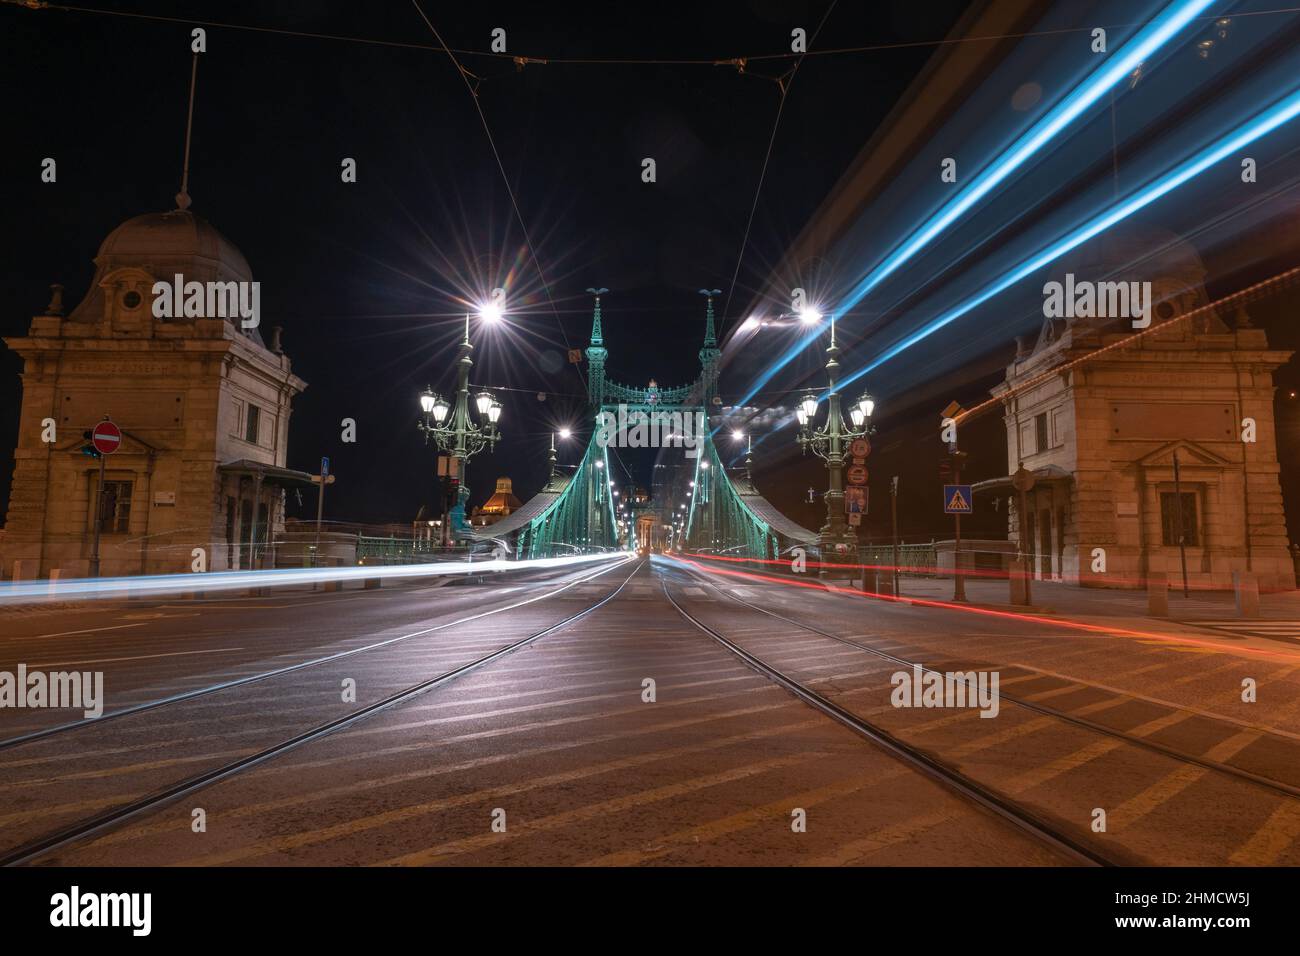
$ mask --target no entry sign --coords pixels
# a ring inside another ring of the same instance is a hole
[[[116,452],[120,446],[121,440],[121,430],[115,423],[106,420],[97,424],[94,428],[92,434],[92,445],[102,455],[107,455]]]

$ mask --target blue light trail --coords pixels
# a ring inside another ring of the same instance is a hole
[[[1142,63],[1175,37],[1189,23],[1211,5],[1214,0],[1181,0],[1169,5],[999,156],[979,173],[970,183],[920,226],[903,245],[897,248],[865,276],[833,310],[841,315],[856,305],[867,293],[914,256],[1030,159]],[[747,393],[735,404],[744,406],[782,369],[819,336],[818,328],[802,337],[761,374]]]
[[[855,381],[972,310],[1027,276],[1177,188],[1233,153],[1300,115],[1300,90],[1295,90],[1216,143],[1207,147],[1167,173],[1131,194],[1129,198],[1091,220],[1006,273],[974,295],[940,315],[915,332],[891,346],[869,363],[841,380],[841,387]]]

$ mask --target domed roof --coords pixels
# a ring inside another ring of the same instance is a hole
[[[178,269],[188,278],[203,281],[252,280],[251,271],[242,253],[211,224],[187,210],[176,209],[169,212],[140,215],[126,221],[113,230],[101,244],[95,263],[105,272],[126,266],[154,266],[151,271],[183,262],[191,268]]]
[[[118,270],[128,268],[143,270],[157,280],[171,282],[178,273],[188,282],[252,282],[251,268],[239,249],[207,221],[186,209],[176,209],[169,212],[140,215],[127,220],[111,231],[101,244],[95,260],[95,274],[87,294],[70,315],[71,322],[98,322],[105,313],[105,280]],[[254,328],[249,336],[260,341],[260,336]]]
[[[1065,256],[1052,270],[1054,276],[1070,272],[1079,280],[1163,281],[1186,287],[1203,286],[1207,272],[1199,253],[1191,243],[1174,233],[1150,224],[1131,222],[1119,224],[1104,232]]]

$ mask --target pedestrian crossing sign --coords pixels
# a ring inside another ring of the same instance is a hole
[[[972,510],[971,485],[944,485],[943,501],[945,514],[970,514]]]

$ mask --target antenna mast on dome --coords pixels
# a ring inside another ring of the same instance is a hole
[[[187,210],[191,204],[191,198],[188,193],[188,180],[192,124],[198,61],[200,57],[196,51],[193,56],[193,60],[185,140],[182,181],[180,191],[175,198],[178,210]]]

